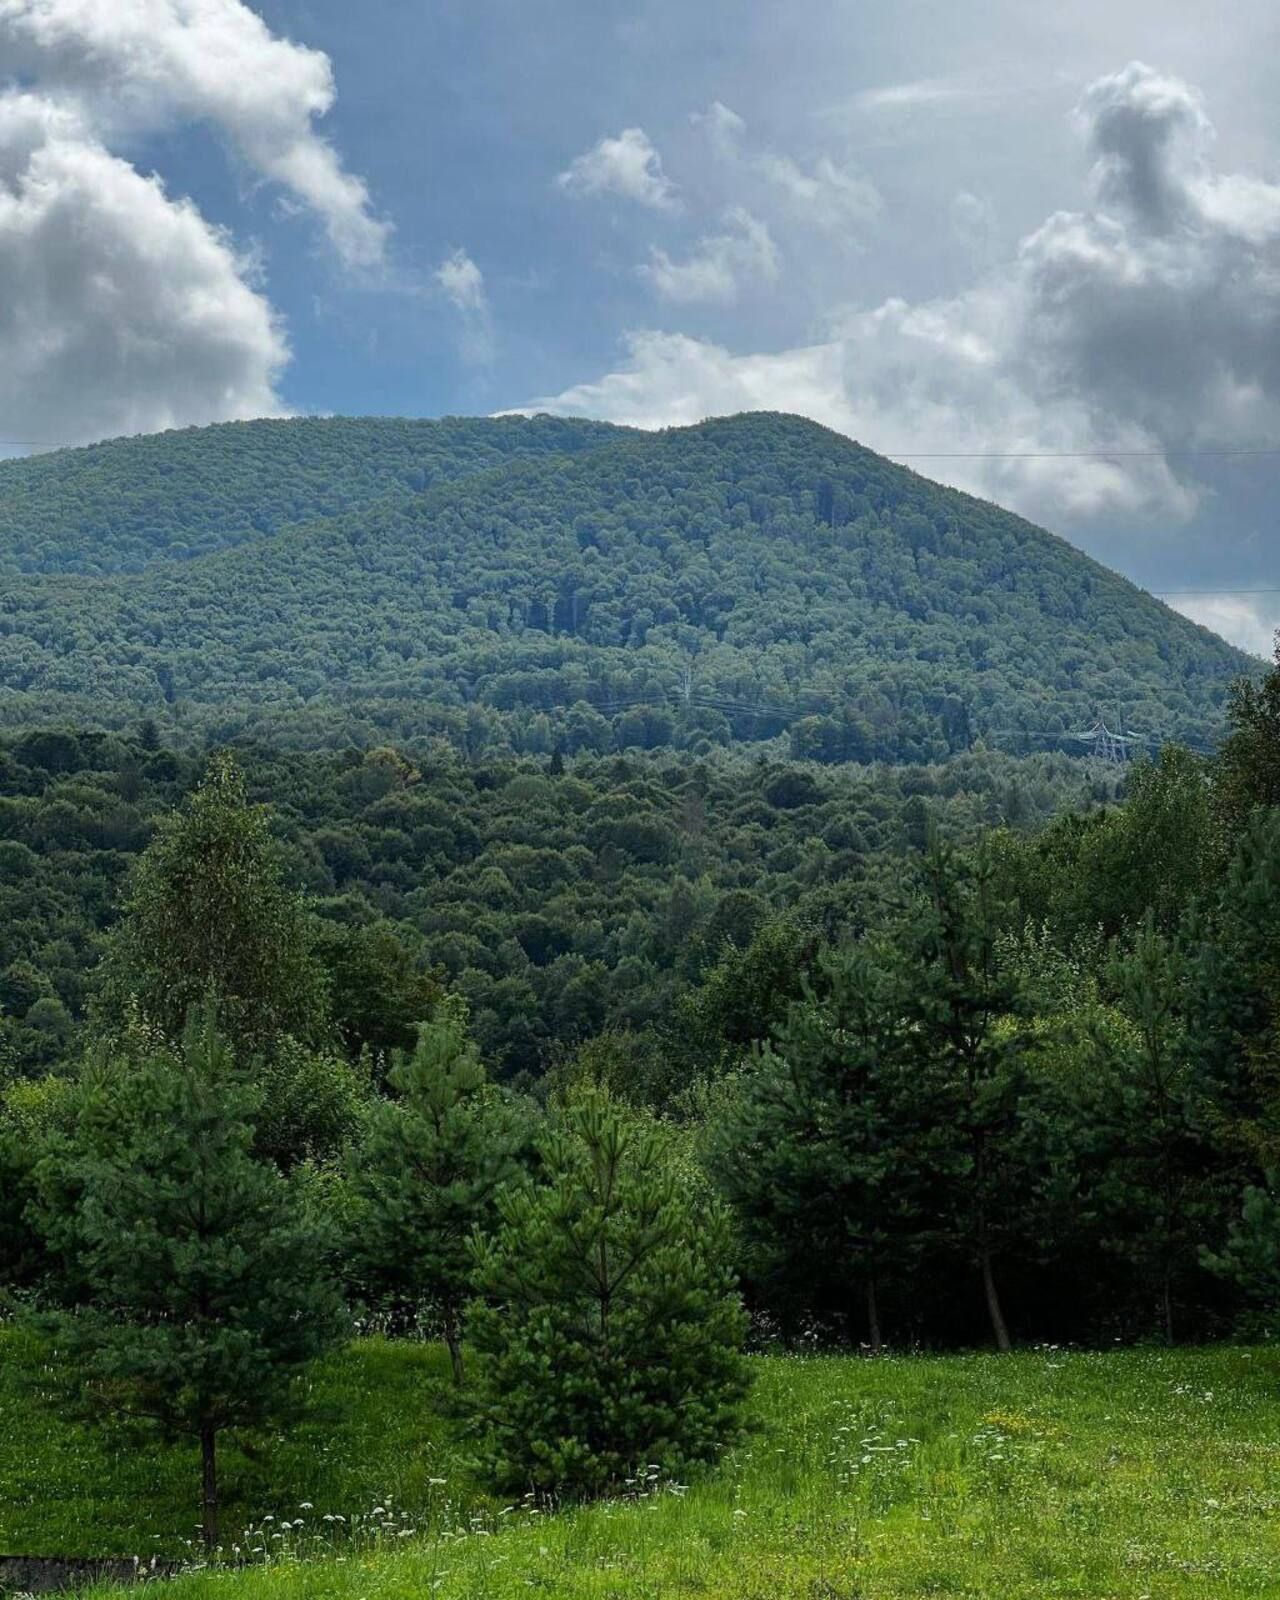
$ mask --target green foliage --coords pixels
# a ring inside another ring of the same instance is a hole
[[[1024,1178],[1019,1169],[1019,1131],[1026,1039],[1014,1020],[1021,1000],[999,962],[999,943],[1002,921],[989,862],[981,854],[971,868],[958,861],[947,847],[935,843],[926,864],[924,898],[898,943],[899,985],[919,1085],[928,1085],[938,1128],[950,1137],[936,1148],[937,1171],[949,1185],[955,1234],[980,1271],[992,1332],[999,1349],[1008,1350],[1010,1342],[996,1281],[996,1263],[1004,1237],[1013,1230]]]
[[[264,1055],[252,1059],[252,1076],[261,1100],[255,1116],[254,1150],[286,1171],[297,1163],[334,1161],[360,1138],[375,1099],[367,1057],[352,1062],[336,1050],[308,1046],[286,1035]]]
[[[1268,1333],[1280,1308],[1280,1197],[1277,1193],[1278,1182],[1276,1173],[1267,1173],[1265,1185],[1251,1186],[1245,1190],[1238,1219],[1232,1227],[1224,1248],[1219,1254],[1205,1250],[1204,1263],[1209,1270],[1233,1281],[1260,1317]]]
[[[1121,773],[1102,776],[1063,755],[1015,759],[983,751],[941,766],[818,771],[818,800],[792,811],[775,811],[762,794],[777,768],[730,756],[692,765],[667,755],[609,759],[574,757],[555,778],[542,762],[468,763],[435,745],[405,752],[290,753],[256,746],[236,751],[251,802],[266,805],[264,852],[278,860],[287,890],[309,894],[315,955],[327,974],[333,1025],[349,1055],[410,1047],[442,988],[465,994],[483,1056],[496,1075],[537,1074],[603,1031],[635,1036],[639,1057],[654,1063],[657,1103],[688,1078],[696,1056],[735,1055],[769,1030],[795,989],[794,947],[784,929],[808,929],[800,944],[812,955],[820,934],[860,933],[901,890],[901,812],[911,794],[926,793],[941,832],[968,841],[1017,794],[1025,827],[1115,794]],[[27,1025],[27,1007],[53,994],[80,1026],[137,856],[168,815],[187,800],[205,772],[202,759],[146,749],[140,739],[79,733],[74,773],[26,765],[30,736],[0,738],[0,838],[26,865],[23,877],[0,876],[0,985],[7,967],[17,973],[0,1019],[0,1071],[59,1071],[78,1051]],[[677,853],[664,865],[626,854],[604,830],[624,815],[648,819],[675,833]],[[706,984],[707,996],[686,1010],[681,997]],[[57,817],[62,842],[49,848],[50,817]]]
[[[46,1266],[43,1240],[31,1220],[29,1209],[36,1195],[36,1171],[49,1140],[71,1131],[77,1113],[78,1087],[72,1080],[50,1076],[42,1079],[19,1079],[0,1090],[0,1309],[9,1290],[29,1290],[40,1282]]]
[[[104,1016],[121,1026],[135,1013],[173,1040],[180,1036],[192,1007],[211,1001],[228,1036],[240,1045],[261,1046],[284,1035],[315,1041],[329,1021],[324,973],[311,950],[310,932],[297,897],[284,886],[271,848],[265,812],[247,801],[243,774],[231,756],[214,757],[207,776],[182,812],[167,818],[134,869],[123,917],[107,949],[100,990]]]
[[[528,1130],[516,1109],[488,1080],[463,1018],[446,1010],[438,1019],[423,1024],[413,1054],[397,1058],[387,1078],[395,1100],[377,1103],[370,1115],[366,1137],[352,1159],[356,1197],[352,1252],[374,1287],[415,1311],[426,1305],[438,1312],[457,1383],[462,1381],[463,1312],[473,1277],[472,1234],[496,1223],[501,1190],[516,1174]]]
[[[862,948],[824,952],[815,975],[751,1067],[709,1133],[711,1171],[738,1216],[753,1251],[755,1273],[767,1284],[769,1301],[785,1309],[827,1305],[847,1316],[853,1339],[865,1337],[874,1353],[880,1350],[883,1293],[917,1254],[932,1215],[927,1193],[941,1176],[928,1079],[920,1079],[894,975]]]
[[[1276,669],[1260,683],[1247,676],[1232,687],[1228,708],[1230,731],[1221,751],[1217,788],[1223,824],[1230,834],[1238,834],[1254,809],[1280,807],[1280,642],[1277,642]]]
[[[546,418],[440,422],[305,420],[243,424],[113,444],[0,465],[0,559],[10,570],[0,651],[0,714],[13,725],[151,719],[163,729],[221,742],[242,733],[299,743],[441,734],[469,754],[581,754],[780,740],[788,754],[818,762],[941,761],[988,736],[1014,751],[1060,748],[1103,707],[1154,735],[1202,744],[1216,734],[1229,682],[1254,663],[1047,533],[995,507],[938,486],[802,418],[756,413],[650,435]],[[778,807],[804,805],[813,780],[791,772],[773,784]],[[647,824],[631,841],[659,859],[672,841]],[[50,770],[74,771],[74,743],[46,750]]]
[[[679,1179],[659,1125],[616,1106],[601,1092],[588,1091],[565,1107],[542,1142],[540,1181],[513,1188],[500,1201],[501,1224],[493,1238],[476,1242],[477,1282],[485,1298],[472,1311],[472,1332],[479,1359],[475,1413],[484,1471],[500,1488],[583,1496],[644,1479],[653,1468],[679,1475],[692,1465],[717,1460],[737,1432],[747,1375],[739,1351],[745,1323],[727,1266],[726,1219],[713,1203],[701,1203]]]
[[[218,1539],[216,1448],[219,1434],[276,1421],[296,1406],[298,1373],[340,1337],[345,1323],[337,1290],[324,1271],[326,1243],[315,1218],[302,1208],[275,1167],[251,1152],[257,1097],[237,1072],[228,1049],[205,1018],[193,1016],[180,1048],[154,1048],[133,1059],[114,1054],[101,1063],[88,1082],[74,1130],[40,1163],[36,1220],[60,1268],[68,1308],[45,1313],[49,1336],[92,1405],[152,1423],[163,1435],[198,1438],[204,1465],[204,1540],[211,1548]]]

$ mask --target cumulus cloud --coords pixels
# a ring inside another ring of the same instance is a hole
[[[315,126],[334,101],[334,85],[327,56],[275,36],[241,0],[0,0],[0,59],[10,80],[0,91],[0,432],[19,440],[65,442],[281,411],[277,382],[289,356],[284,334],[259,286],[260,265],[186,200],[170,196],[159,178],[140,173],[116,152],[121,142],[183,122],[204,121],[221,134],[256,175],[281,186],[289,202],[316,215],[345,266],[363,270],[381,267],[389,230],[372,212],[364,182],[347,171]]]
[[[659,154],[644,130],[638,127],[625,128],[617,137],[602,137],[593,148],[574,159],[568,168],[558,175],[556,182],[567,193],[578,196],[613,194],[656,210],[674,210],[678,204],[675,186],[664,172]]]
[[[482,365],[492,361],[494,354],[494,333],[488,297],[481,269],[464,249],[458,248],[446,257],[433,274],[436,282],[460,318],[460,347],[464,358],[473,364]]]
[[[921,469],[1046,519],[1088,520],[1120,514],[1186,519],[1203,493],[1188,452],[1254,445],[1274,439],[1280,424],[1280,187],[1255,178],[1217,174],[1209,162],[1213,129],[1193,88],[1137,62],[1088,86],[1075,115],[1092,161],[1088,208],[1055,214],[1024,238],[1012,260],[988,271],[962,294],[921,303],[890,299],[876,308],[837,313],[822,345],[776,354],[740,354],[666,333],[635,336],[620,370],[540,403],[551,409],[588,409],[640,425],[661,425],[749,403],[803,411],[887,452],[922,456]]]
[[[278,412],[275,382],[287,358],[286,342],[266,300],[251,285],[252,267],[188,202],[171,200],[157,179],[144,177],[97,142],[73,111],[29,94],[11,93],[0,101],[0,435],[40,441],[78,442],[113,434]]]
[[[43,94],[74,98],[108,144],[117,130],[161,125],[173,119],[203,119],[219,130],[254,171],[279,184],[320,218],[335,249],[349,266],[375,268],[382,262],[390,228],[373,215],[365,183],[344,169],[335,151],[316,131],[315,122],[330,110],[336,94],[328,56],[273,35],[259,16],[238,0],[0,0],[0,55],[11,72],[35,78]]]
[[[774,282],[779,274],[778,252],[766,225],[741,207],[732,207],[725,213],[723,232],[701,238],[689,258],[677,262],[664,250],[654,247],[650,261],[639,269],[663,298],[676,302],[733,302],[743,285],[754,281]]]

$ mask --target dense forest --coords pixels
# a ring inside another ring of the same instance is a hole
[[[289,884],[310,896],[334,962],[347,944],[367,953],[351,1003],[370,1016],[388,1000],[370,965],[378,951],[465,994],[477,1039],[496,1072],[538,1074],[597,1033],[622,1034],[634,1046],[697,986],[725,949],[744,950],[768,919],[785,913],[793,930],[862,926],[874,907],[897,894],[902,863],[921,848],[931,821],[947,838],[970,842],[984,826],[1031,827],[1062,811],[1089,811],[1115,798],[1123,773],[1051,754],[1017,760],[994,752],[968,754],[940,767],[831,768],[760,761],[727,753],[693,763],[668,753],[465,761],[444,741],[416,750],[289,752],[251,744],[238,751],[253,799],[268,803]],[[13,1067],[38,1068],[61,1057],[86,1015],[92,979],[131,867],[161,817],[188,796],[205,769],[206,755],[163,749],[153,724],[116,734],[38,730],[0,740],[0,1047]]]
[[[8,578],[0,611],[0,709],[11,727],[66,723],[123,728],[148,715],[176,745],[249,736],[304,747],[443,736],[469,756],[609,754],[672,747],[700,755],[741,742],[774,741],[775,752],[820,762],[941,761],[985,743],[1015,754],[1064,747],[1098,716],[1136,731],[1151,749],[1171,737],[1201,748],[1217,737],[1228,683],[1254,664],[1053,536],[997,508],[934,484],[800,418],[757,413],[652,435],[546,418],[432,422],[270,421],[157,436],[0,466]]]
[[[10,1271],[37,1287],[40,1249],[28,1239],[33,1150],[71,1133],[81,1093],[104,1094],[105,1127],[125,1115],[113,1073],[134,1071],[171,1120],[174,1072],[253,1084],[241,1117],[260,1159],[294,1173],[337,1230],[356,1228],[342,1265],[346,1295],[400,1317],[442,1315],[438,1281],[404,1277],[435,1246],[402,1247],[415,1200],[400,1118],[420,1102],[424,1139],[443,1140],[457,1100],[496,1122],[461,1122],[478,1173],[496,1150],[515,1173],[543,1138],[563,1196],[596,1169],[582,1153],[622,1116],[657,1118],[639,1142],[688,1200],[714,1193],[733,1225],[721,1240],[766,1328],[860,1341],[1098,1338],[1219,1334],[1274,1312],[1279,1211],[1269,1188],[1278,1157],[1280,668],[1261,685],[1236,685],[1223,752],[1209,761],[1176,746],[1125,773],[1055,758],[968,761],[878,773],[661,757],[468,765],[442,746],[437,766],[389,748],[326,755],[246,749],[201,760],[164,750],[150,724],[131,735],[25,733],[5,746],[6,1074],[0,1145],[10,1163]],[[383,1171],[389,1234],[373,1245],[361,1196],[368,1171]],[[474,1282],[455,1249],[450,1283]],[[494,1353],[508,1335],[481,1315]]]

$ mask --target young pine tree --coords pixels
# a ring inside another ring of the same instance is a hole
[[[180,1047],[151,1048],[136,1059],[110,1058],[92,1073],[74,1134],[45,1158],[38,1172],[37,1222],[61,1268],[67,1309],[48,1313],[48,1328],[93,1407],[145,1420],[167,1436],[198,1440],[202,1458],[204,1543],[212,1550],[219,1538],[218,1445],[225,1430],[256,1428],[290,1413],[298,1371],[341,1338],[346,1324],[339,1294],[326,1270],[329,1241],[275,1167],[251,1154],[256,1096],[238,1075],[229,1049],[205,1018],[193,1018]]]
[[[439,1310],[456,1384],[463,1381],[463,1311],[470,1294],[474,1264],[470,1241],[474,1229],[488,1230],[496,1221],[499,1192],[516,1174],[525,1135],[524,1121],[487,1076],[461,1018],[448,1014],[421,1027],[415,1051],[396,1060],[387,1080],[397,1099],[376,1104],[353,1174],[358,1198],[354,1255],[362,1261],[372,1285],[415,1307],[430,1302]]]
[[[479,1360],[475,1414],[485,1471],[500,1488],[578,1495],[600,1492],[656,1465],[672,1473],[717,1458],[737,1431],[747,1380],[740,1349],[746,1323],[727,1264],[726,1219],[717,1206],[690,1193],[658,1124],[641,1114],[624,1112],[599,1091],[588,1091],[564,1108],[541,1142],[542,1178],[508,1190],[500,1202],[501,1224],[493,1237],[476,1245],[477,1281],[484,1297],[471,1310],[471,1335]]]
[[[282,882],[264,807],[248,803],[243,774],[230,754],[215,755],[203,783],[183,809],[167,818],[135,867],[122,919],[111,938],[101,971],[99,1005],[103,1021],[118,1031],[135,1015],[173,1041],[181,1039],[190,1008],[212,1001],[217,1006],[219,1025],[237,1048],[263,1049],[285,1034],[310,1042],[324,1035],[328,1020],[327,985],[301,902]]]

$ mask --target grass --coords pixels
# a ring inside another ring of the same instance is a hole
[[[154,1437],[122,1429],[105,1431],[66,1421],[57,1403],[54,1371],[30,1336],[0,1328],[0,1555],[183,1557],[198,1533],[200,1466],[195,1447],[159,1445]],[[307,1419],[286,1436],[266,1441],[251,1459],[228,1447],[221,1456],[224,1527],[233,1540],[264,1515],[293,1519],[302,1501],[349,1518],[391,1498],[395,1505],[422,1507],[438,1497],[431,1478],[457,1477],[456,1446],[446,1419],[449,1362],[442,1348],[368,1338],[323,1362],[314,1373]]]
[[[437,1420],[445,1367],[439,1352],[368,1340],[327,1365],[316,1381],[317,1398],[345,1410],[274,1445],[268,1462],[239,1465],[229,1483],[235,1518],[272,1511],[277,1520],[250,1531],[259,1564],[244,1569],[196,1571],[167,1587],[164,1600],[500,1600],[539,1594],[559,1600],[625,1600],[693,1596],[711,1600],[887,1600],[923,1596],[1002,1600],[1075,1596],[1098,1600],[1219,1600],[1280,1594],[1280,1353],[1236,1348],[881,1359],[763,1357],[757,1364],[756,1429],[717,1472],[681,1491],[660,1486],[633,1499],[545,1516],[491,1505],[469,1488],[447,1425]],[[6,1454],[0,1472],[0,1547],[45,1550],[59,1533],[81,1553],[139,1551],[187,1536],[194,1518],[194,1462],[189,1452],[134,1454],[48,1418],[21,1374],[33,1375],[27,1349],[0,1400]],[[371,1510],[375,1503],[391,1510],[356,1527],[322,1520]]]

